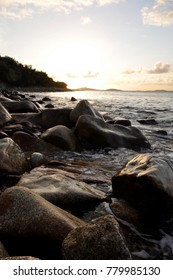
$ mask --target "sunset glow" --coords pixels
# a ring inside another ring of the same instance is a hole
[[[0,5],[0,56],[10,56],[23,64],[32,65],[33,68],[43,71],[56,80],[66,82],[69,88],[87,87],[103,89],[112,88],[117,88],[127,90],[153,90],[160,89],[173,90],[173,58],[172,54],[173,44],[173,1],[165,0],[92,0],[88,1],[76,0],[67,1],[63,0],[38,1],[30,0],[1,0]]]

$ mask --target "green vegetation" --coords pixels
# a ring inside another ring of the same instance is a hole
[[[44,72],[40,71],[36,71],[35,69],[32,69],[32,66],[23,65],[12,58],[7,56],[3,57],[0,56],[0,84],[4,84],[8,87],[20,87],[24,88],[31,87],[55,87],[60,88],[65,90],[67,86],[67,84],[63,82],[56,82],[51,78]]]

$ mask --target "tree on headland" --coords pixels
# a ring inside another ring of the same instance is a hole
[[[0,83],[4,84],[8,87],[21,87],[25,88],[30,87],[55,87],[60,88],[65,90],[67,86],[67,84],[63,82],[55,81],[51,78],[44,72],[33,69],[31,65],[23,65],[14,59],[10,57],[7,56],[3,57],[0,56]]]

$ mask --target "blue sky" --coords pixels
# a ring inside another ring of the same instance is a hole
[[[33,68],[44,71],[50,76],[57,80],[66,82],[70,88],[82,87],[84,86],[96,88],[118,88],[126,90],[149,90],[162,89],[173,90],[173,0],[61,0],[0,0],[0,56],[11,56],[23,64],[32,65]]]

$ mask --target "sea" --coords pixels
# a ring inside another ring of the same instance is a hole
[[[107,91],[80,91],[58,92],[46,92],[35,93],[35,101],[39,100],[46,96],[50,98],[53,105],[57,108],[74,108],[79,101],[83,99],[88,100],[92,105],[96,109],[103,115],[105,119],[121,120],[123,119],[130,120],[131,124],[141,130],[151,144],[151,150],[141,150],[140,153],[150,153],[158,156],[167,156],[173,163],[173,92],[163,91],[137,91],[133,92],[123,91],[109,90]],[[106,149],[77,152],[64,152],[54,156],[54,160],[65,160],[66,162],[79,161],[83,160],[100,164],[104,168],[105,176],[110,177],[110,183],[111,181],[111,176],[116,173],[116,171],[122,168],[126,162],[136,155],[139,152],[124,148],[117,149]],[[134,258],[143,259],[173,259],[173,218],[169,221],[165,221],[166,227],[160,229],[159,233],[159,237],[149,236],[137,231],[132,225],[125,221],[119,220],[120,223],[124,224],[142,240],[145,244],[136,252],[132,252]],[[97,215],[111,212],[109,204],[105,202],[96,209]],[[89,175],[96,176],[98,179],[99,172],[97,169],[89,170],[84,167],[83,172]],[[108,193],[111,192],[111,182],[110,185],[100,187],[96,185],[97,188]],[[93,213],[87,213],[86,216],[90,216],[92,217]],[[77,100],[75,101],[71,101],[72,96]],[[141,120],[148,121],[144,125]]]
[[[96,109],[106,118],[110,118],[114,120],[126,119],[131,121],[132,125],[140,129],[150,142],[151,146],[151,152],[163,155],[167,155],[173,158],[173,92],[159,91],[152,92],[148,91],[143,92],[139,91],[132,92],[124,91],[113,91],[83,91],[61,92],[36,93],[36,98],[47,96],[51,98],[53,105],[57,108],[65,108],[63,107],[73,108],[80,100],[85,99],[89,101],[95,109]],[[142,124],[138,121],[147,119],[152,122],[149,124]],[[76,98],[76,102],[71,101],[72,97]]]

